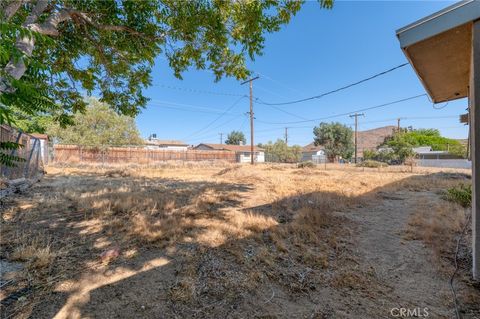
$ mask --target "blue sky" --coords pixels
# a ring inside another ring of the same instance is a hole
[[[450,2],[431,1],[427,2],[407,1],[403,2],[383,1],[337,1],[332,10],[321,10],[317,2],[307,2],[298,14],[279,32],[266,35],[264,54],[248,64],[249,68],[261,77],[254,84],[254,96],[269,102],[282,102],[316,95],[351,83],[406,62],[395,34],[395,30],[418,19],[448,6]],[[248,94],[248,86],[228,77],[215,84],[213,74],[206,70],[192,69],[185,73],[183,80],[175,79],[164,57],[158,57],[153,72],[153,85],[145,93],[151,100],[136,120],[143,137],[155,132],[160,139],[179,139],[192,144],[203,142],[219,143],[219,132],[225,135],[232,130],[241,130],[250,139],[248,116],[249,100],[241,97]],[[278,107],[286,112],[261,104],[254,104],[256,137],[255,143],[284,138],[284,127],[289,127],[289,144],[306,145],[313,140],[312,128],[320,122],[299,122],[305,119],[316,119],[349,112],[425,93],[424,89],[410,65],[350,89],[316,100]],[[359,131],[387,125],[396,125],[396,118],[400,117],[402,127],[411,126],[415,128],[438,128],[444,136],[455,138],[467,138],[467,128],[459,123],[458,115],[465,112],[468,102],[464,99],[434,106],[425,96],[409,101],[364,112],[366,116],[359,118]],[[354,124],[350,117],[343,116],[326,121],[338,121],[348,125]],[[218,119],[219,115],[234,104],[228,113]]]

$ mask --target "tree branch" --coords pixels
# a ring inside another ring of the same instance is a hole
[[[17,80],[21,78],[26,71],[26,65],[23,57],[21,57],[16,60],[12,57],[8,64],[5,66],[4,71],[7,75]],[[31,25],[36,22],[42,13],[44,12],[48,5],[48,0],[38,0],[35,6],[30,14],[26,19],[22,26],[26,28],[31,29]],[[35,42],[34,38],[30,36],[25,36],[27,37],[17,38],[16,42],[15,47],[26,56],[29,57],[31,56],[34,48]],[[0,80],[0,92],[12,92],[15,90],[11,88],[6,78],[2,77]]]
[[[8,21],[13,17],[20,7],[24,1],[25,0],[14,0],[4,7],[4,9],[2,5],[2,10],[1,10],[4,21]]]
[[[87,23],[95,28],[100,30],[120,32],[125,32],[142,38],[150,41],[155,40],[163,40],[165,37],[165,33],[160,36],[156,36],[152,37],[145,34],[127,26],[119,25],[105,25],[99,24],[94,21],[85,13],[74,10],[70,10],[70,15],[79,17]]]
[[[34,23],[36,24],[30,24],[29,27],[31,30],[39,33],[44,35],[57,36],[59,35],[57,28],[59,23],[72,19],[71,10],[67,9],[62,9],[50,15],[42,24]]]
[[[152,37],[127,26],[117,25],[105,25],[99,24],[92,20],[86,13],[73,9],[63,8],[53,13],[42,23],[37,23],[38,18],[47,9],[49,0],[38,0],[34,8],[31,13],[27,18],[22,26],[30,30],[41,34],[55,37],[59,35],[58,29],[58,25],[62,22],[76,18],[78,18],[97,29],[102,30],[118,32],[125,32],[140,37],[149,41],[161,40],[165,39],[165,34]],[[19,58],[16,62],[12,59],[4,69],[5,74],[18,80],[23,76],[26,71],[26,66],[23,58]],[[35,45],[33,37],[25,37],[17,39],[16,48],[26,56],[31,57]],[[0,77],[0,92],[13,92],[6,77]],[[19,6],[9,9],[9,16],[13,15],[20,6],[23,0],[19,0],[11,3],[6,9],[14,4]]]

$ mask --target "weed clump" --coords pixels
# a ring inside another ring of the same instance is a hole
[[[456,203],[466,208],[471,206],[472,196],[472,192],[471,185],[460,184],[460,185],[453,187],[450,188],[444,193],[443,198],[448,201]]]
[[[360,163],[356,164],[357,167],[361,167],[374,168],[386,167],[388,166],[386,163],[373,160],[367,160]]]
[[[305,161],[307,162],[302,162],[297,165],[298,168],[314,168],[315,166],[315,164],[314,163],[310,161]]]

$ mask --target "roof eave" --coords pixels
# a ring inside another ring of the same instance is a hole
[[[468,45],[469,37],[469,25],[474,21],[480,19],[480,1],[470,0],[463,0],[444,9],[408,25],[396,31],[402,51],[411,65],[426,91],[434,103],[444,102],[466,97],[468,93],[467,89],[470,60],[470,53]]]
[[[446,8],[431,15],[416,21],[396,31],[397,36],[403,49],[411,45],[439,34],[477,19],[480,17],[480,1],[470,0],[465,0],[456,3]]]

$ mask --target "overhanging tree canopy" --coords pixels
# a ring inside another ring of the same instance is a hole
[[[57,121],[66,122],[73,112],[85,109],[84,94],[95,93],[118,112],[128,115],[136,115],[147,102],[142,90],[151,84],[151,71],[156,57],[161,54],[165,56],[175,75],[180,78],[183,71],[190,67],[212,70],[217,81],[224,76],[232,76],[242,80],[248,76],[249,72],[245,65],[246,56],[251,59],[263,52],[265,33],[278,31],[300,9],[302,1],[232,1],[118,0],[7,0],[0,2],[0,28],[2,40],[0,44],[0,122],[12,115],[12,108],[31,114],[45,113],[54,114]],[[321,7],[331,7],[333,0],[320,0]]]

